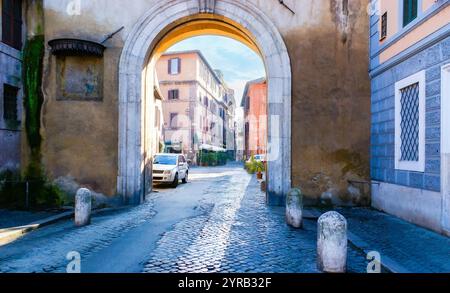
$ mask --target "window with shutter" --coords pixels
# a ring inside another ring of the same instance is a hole
[[[169,92],[168,96],[169,100],[178,100],[179,98],[179,90],[177,89],[175,90],[169,90]]]
[[[247,114],[250,109],[250,97],[246,97],[245,102],[245,112],[246,110]]]
[[[170,124],[171,128],[175,129],[178,128],[178,113],[171,113],[170,116]]]
[[[22,1],[18,0],[3,0],[2,5],[2,42],[20,51],[22,47]]]
[[[403,26],[407,26],[410,23],[415,19],[417,18],[418,14],[418,0],[403,0]]]
[[[181,72],[181,59],[179,58],[173,58],[169,60],[168,65],[169,74],[173,75],[180,74]]]

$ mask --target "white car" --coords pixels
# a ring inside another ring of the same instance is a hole
[[[184,183],[188,182],[189,169],[189,165],[184,155],[178,154],[165,154],[161,153],[154,156],[153,163],[153,184],[171,184],[173,188],[178,186],[180,179]]]

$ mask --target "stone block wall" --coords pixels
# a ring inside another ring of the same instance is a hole
[[[0,42],[0,171],[7,169],[11,169],[16,170],[20,168],[21,154],[21,132],[20,125],[16,127],[12,127],[4,120],[4,86],[5,84],[16,87],[20,89],[22,87],[21,80],[21,57],[20,52]],[[22,114],[22,90],[19,90],[17,101],[17,111],[18,119],[21,120]]]
[[[441,41],[428,47],[397,65],[390,68],[379,75],[375,76],[372,81],[372,98],[371,103],[372,107],[371,148],[371,175],[373,180],[415,188],[439,192],[441,188],[440,173],[440,122],[441,110],[440,106],[441,84],[441,69],[443,65],[450,63],[450,36]],[[426,135],[425,172],[418,172],[395,170],[395,83],[422,70],[426,70]]]

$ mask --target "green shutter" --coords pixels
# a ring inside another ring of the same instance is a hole
[[[410,23],[415,19],[417,18],[418,14],[418,0],[404,0],[403,9],[403,26],[407,26]]]

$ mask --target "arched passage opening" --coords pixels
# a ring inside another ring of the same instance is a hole
[[[267,158],[268,162],[267,179],[267,202],[272,205],[283,204],[285,195],[291,187],[291,74],[290,61],[285,44],[274,24],[256,7],[250,3],[233,0],[209,1],[194,0],[188,1],[175,0],[168,3],[162,3],[155,6],[142,17],[135,26],[127,39],[121,58],[119,67],[119,160],[118,193],[124,196],[125,202],[135,204],[141,203],[151,183],[147,170],[151,165],[151,137],[146,130],[150,128],[153,122],[153,108],[155,81],[154,70],[156,62],[163,52],[175,43],[190,37],[203,34],[212,34],[230,37],[243,43],[260,54],[266,66],[268,94],[268,131]]]

